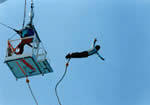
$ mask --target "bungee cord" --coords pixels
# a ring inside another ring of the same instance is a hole
[[[58,93],[57,89],[59,84],[61,83],[65,76],[67,72],[67,69],[69,65],[70,59],[68,59],[68,62],[67,60],[65,71],[62,77],[61,78],[57,83],[55,87],[55,92],[59,105],[62,105],[60,99],[58,95]]]

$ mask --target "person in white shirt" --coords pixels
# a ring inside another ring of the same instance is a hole
[[[70,53],[66,55],[66,59],[77,58],[85,58],[94,54],[97,54],[100,59],[104,61],[104,59],[98,52],[100,49],[100,45],[95,45],[97,40],[96,37],[93,44],[93,47],[90,49],[86,51],[79,52],[75,52],[70,54]]]

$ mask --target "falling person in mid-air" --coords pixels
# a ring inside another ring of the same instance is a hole
[[[77,58],[85,58],[94,54],[97,54],[100,59],[104,61],[104,59],[98,52],[100,49],[100,45],[95,45],[97,40],[96,37],[93,44],[93,47],[90,49],[86,51],[79,52],[75,52],[70,54],[70,53],[66,55],[66,59]]]

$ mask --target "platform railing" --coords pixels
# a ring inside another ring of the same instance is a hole
[[[34,55],[38,61],[42,61],[46,59],[47,53],[45,49],[42,44],[42,42],[40,42],[36,36],[37,35],[32,36],[23,38],[18,38],[10,40],[12,39],[9,39],[8,42],[6,54],[6,57],[13,57],[11,56],[15,57],[15,56],[17,57],[18,55],[21,56],[27,55],[29,54],[33,56]],[[33,47],[26,45],[24,47],[24,52],[22,54],[16,54],[17,50],[18,50],[18,46],[21,42],[21,41],[29,39],[33,38],[32,39],[34,40],[30,43],[32,46]]]

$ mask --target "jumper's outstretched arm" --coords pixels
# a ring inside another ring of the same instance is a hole
[[[93,43],[93,47],[95,47],[95,46],[97,39],[95,38]]]
[[[96,53],[100,59],[104,61],[105,60],[98,52]]]

